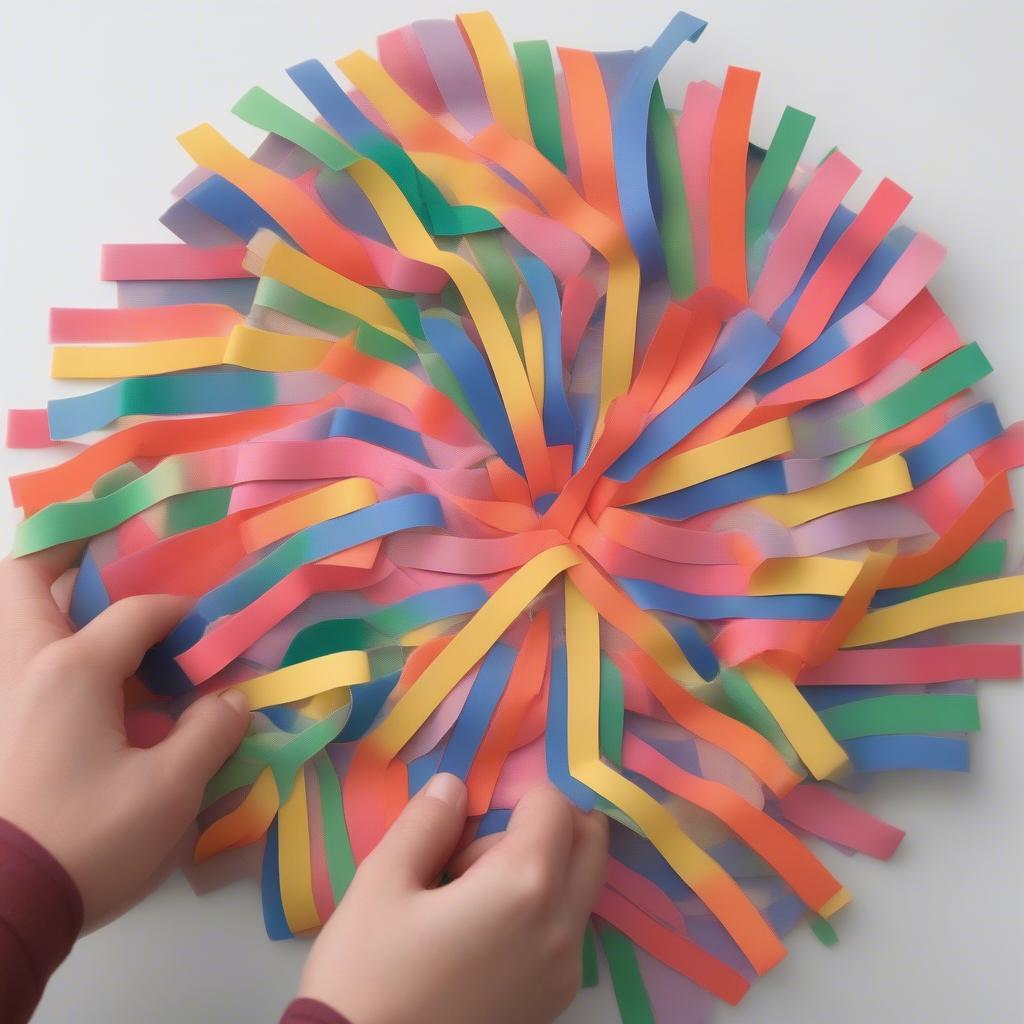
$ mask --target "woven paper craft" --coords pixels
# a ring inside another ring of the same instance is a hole
[[[285,101],[253,88],[233,110],[268,136],[250,157],[207,124],[180,137],[195,165],[163,220],[181,243],[104,247],[103,279],[118,282],[118,308],[53,310],[53,376],[117,382],[10,416],[12,445],[63,447],[67,461],[13,478],[19,555],[89,537],[71,604],[77,625],[129,594],[168,592],[194,597],[193,610],[142,666],[150,696],[130,710],[132,731],[146,742],[196,693],[237,685],[258,711],[248,738],[210,786],[196,857],[264,841],[261,898],[272,938],[317,928],[406,800],[439,770],[465,778],[477,836],[502,829],[519,794],[546,776],[579,806],[613,817],[611,865],[584,951],[586,981],[595,982],[601,946],[625,1021],[703,1019],[714,997],[733,1003],[786,953],[779,936],[806,919],[826,943],[848,894],[810,848],[821,843],[887,859],[903,833],[860,809],[846,795],[872,773],[902,769],[965,770],[979,709],[969,679],[1020,677],[1017,645],[953,642],[945,626],[1024,610],[1023,578],[1003,575],[1010,469],[1022,462],[1022,435],[970,389],[992,369],[977,344],[963,342],[928,288],[944,250],[899,222],[910,196],[885,179],[856,213],[843,203],[860,170],[838,150],[815,166],[800,161],[814,118],[787,107],[766,150],[748,141],[758,73],[729,67],[721,86],[700,80],[666,101],[657,78],[670,55],[705,27],[681,12],[649,48],[606,54],[569,49],[505,41],[489,14],[418,23],[380,37],[378,60],[356,51],[330,69],[313,60],[288,69],[294,88]]]

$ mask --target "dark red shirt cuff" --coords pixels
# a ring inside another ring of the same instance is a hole
[[[37,842],[10,822],[0,819],[0,1021],[21,1024],[29,1020],[53,971],[66,958],[79,934],[83,921],[82,901],[76,885],[63,867]]]
[[[300,998],[295,1000],[289,1005],[281,1019],[280,1024],[351,1024],[348,1020],[331,1008],[316,1000],[305,998]]]

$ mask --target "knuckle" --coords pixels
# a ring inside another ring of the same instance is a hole
[[[111,604],[101,615],[103,621],[100,628],[108,631],[115,628],[128,629],[137,629],[139,625],[145,622],[154,608],[154,596],[145,594],[134,594],[119,599]]]
[[[65,685],[73,678],[89,668],[91,659],[88,650],[83,650],[81,645],[76,643],[72,637],[55,641],[36,654],[32,663],[34,673],[45,681],[57,686]]]
[[[511,877],[510,891],[516,906],[521,910],[533,911],[546,905],[552,895],[553,881],[551,874],[544,865],[536,862],[527,862],[520,865]]]
[[[578,944],[572,929],[563,921],[558,921],[551,928],[548,935],[547,947],[548,955],[553,962],[562,965],[571,965],[579,960],[578,951]]]

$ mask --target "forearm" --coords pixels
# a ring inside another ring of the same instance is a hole
[[[16,1024],[28,1021],[40,999],[49,977],[70,951],[82,927],[83,913],[81,895],[67,872],[39,843],[7,821],[0,819],[0,1020]]]
[[[324,1004],[316,1000],[300,998],[292,1002],[281,1019],[280,1024],[351,1024],[348,1020]]]
[[[42,995],[49,977],[69,953],[82,928],[82,901],[76,886],[62,866],[37,842],[11,823],[0,818],[0,1019],[7,1024],[23,1024],[30,1019]],[[285,1011],[280,1024],[350,1024],[340,1014],[316,1000],[296,999]]]

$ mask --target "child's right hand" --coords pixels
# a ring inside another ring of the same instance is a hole
[[[581,814],[554,788],[542,787],[525,794],[513,813],[506,833],[495,840],[453,882],[438,888],[431,887],[456,848],[465,824],[466,790],[459,779],[441,774],[417,795],[358,871],[346,895],[312,947],[300,986],[300,996],[320,1000],[358,1024],[547,1024],[569,1005],[580,986],[582,940],[590,912],[604,881],[607,858],[607,821],[601,813]]]

